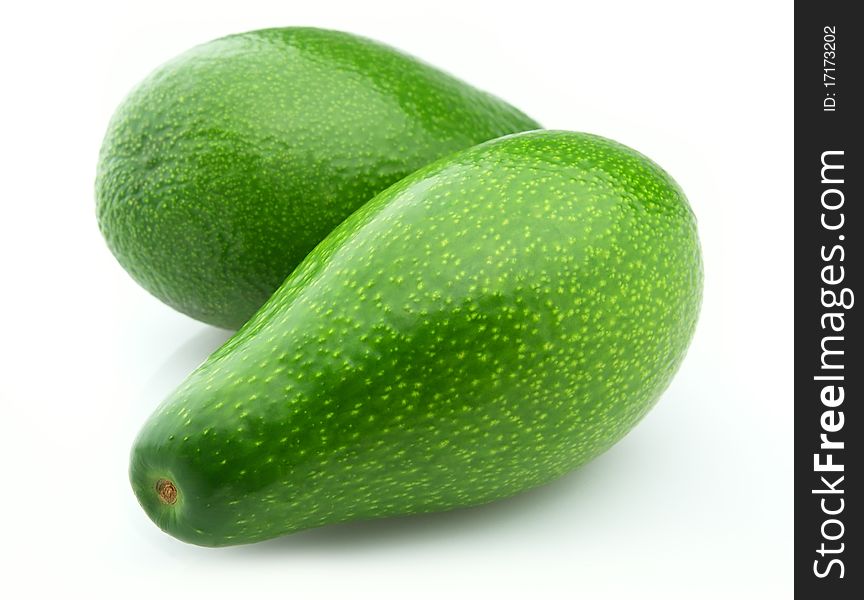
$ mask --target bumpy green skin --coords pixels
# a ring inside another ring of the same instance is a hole
[[[253,319],[209,359],[154,413],[132,450],[131,481],[142,506],[160,527],[184,541],[213,546],[253,542],[326,523],[446,509],[491,501],[548,481],[600,454],[618,440],[652,407],[680,364],[694,329],[701,300],[702,268],[695,219],[681,190],[666,173],[642,155],[611,141],[584,134],[549,131],[515,135],[488,142],[428,166],[386,190],[353,215],[316,248]],[[172,480],[179,490],[176,505],[164,504],[154,491],[158,479]]]
[[[288,28],[250,32],[216,40],[191,50],[152,73],[122,104],[112,119],[102,147],[96,185],[98,220],[109,246],[123,267],[147,290],[171,306],[195,318],[221,327],[238,328],[262,305],[311,249],[347,216],[390,184],[444,155],[505,134],[539,128],[538,124],[506,103],[384,45],[346,33],[306,28]]]

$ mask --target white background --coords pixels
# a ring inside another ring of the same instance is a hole
[[[0,16],[2,75],[0,102],[0,236],[2,335],[0,346],[0,434],[3,596],[55,594],[59,597],[330,597],[790,598],[792,557],[791,442],[792,408],[792,2],[727,1],[720,9],[701,2],[391,2],[359,1],[191,2],[151,0],[138,3],[5,3]],[[112,111],[132,86],[156,66],[191,46],[233,32],[281,25],[312,25],[353,31],[401,48],[515,104],[550,128],[589,131],[619,140],[647,154],[669,171],[684,188],[699,219],[706,269],[705,302],[697,334],[683,368],[659,404],[625,440],[586,467],[544,488],[493,505],[445,514],[328,527],[252,546],[213,550],[186,545],[160,532],[138,507],[126,477],[128,451],[138,427],[161,399],[226,338],[226,333],[190,320],[149,297],[119,268],[100,237],[94,217],[93,182],[99,144]]]

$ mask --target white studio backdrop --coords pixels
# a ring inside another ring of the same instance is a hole
[[[336,2],[188,2],[156,0],[144,3],[8,3],[0,10],[3,92],[0,96],[0,154],[4,187],[0,216],[3,334],[0,359],[4,541],[1,548],[5,594],[12,596],[232,597],[272,594],[296,597],[393,597],[790,598],[792,581],[792,2],[730,1],[720,9],[696,2]],[[597,133],[632,146],[665,167],[683,187],[699,220],[707,276],[702,317],[687,360],[659,404],[630,435],[600,459],[550,485],[489,506],[436,515],[334,526],[251,546],[215,550],[187,546],[161,533],[139,508],[126,479],[128,452],[138,428],[159,401],[229,335],[171,311],[138,287],[116,263],[98,233],[93,210],[93,183],[98,148],[110,115],[131,87],[161,63],[195,44],[226,34],[288,24],[348,30],[398,47],[507,100],[548,127]]]

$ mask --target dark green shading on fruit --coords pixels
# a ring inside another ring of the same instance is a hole
[[[223,38],[192,49],[154,72],[122,103],[110,123],[100,155],[96,187],[98,224],[115,256],[136,281],[167,304],[195,318],[221,327],[238,328],[262,305],[306,255],[343,219],[386,187],[437,158],[505,134],[539,128],[538,124],[506,103],[387,46],[346,33],[307,28],[286,28],[251,32]]]
[[[159,527],[184,541],[211,546],[247,543],[333,522],[441,510],[487,502],[549,481],[600,454],[624,435],[651,408],[678,368],[693,333],[701,300],[702,268],[695,219],[681,190],[663,170],[634,150],[592,135],[547,131],[513,135],[485,143],[436,162],[387,189],[344,222],[314,250],[251,321],[189,377],[152,416],[133,446],[130,480],[142,505]]]

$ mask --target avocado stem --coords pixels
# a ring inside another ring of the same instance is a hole
[[[156,483],[156,491],[161,501],[166,504],[173,505],[177,499],[177,489],[172,481],[165,479],[159,479]]]

